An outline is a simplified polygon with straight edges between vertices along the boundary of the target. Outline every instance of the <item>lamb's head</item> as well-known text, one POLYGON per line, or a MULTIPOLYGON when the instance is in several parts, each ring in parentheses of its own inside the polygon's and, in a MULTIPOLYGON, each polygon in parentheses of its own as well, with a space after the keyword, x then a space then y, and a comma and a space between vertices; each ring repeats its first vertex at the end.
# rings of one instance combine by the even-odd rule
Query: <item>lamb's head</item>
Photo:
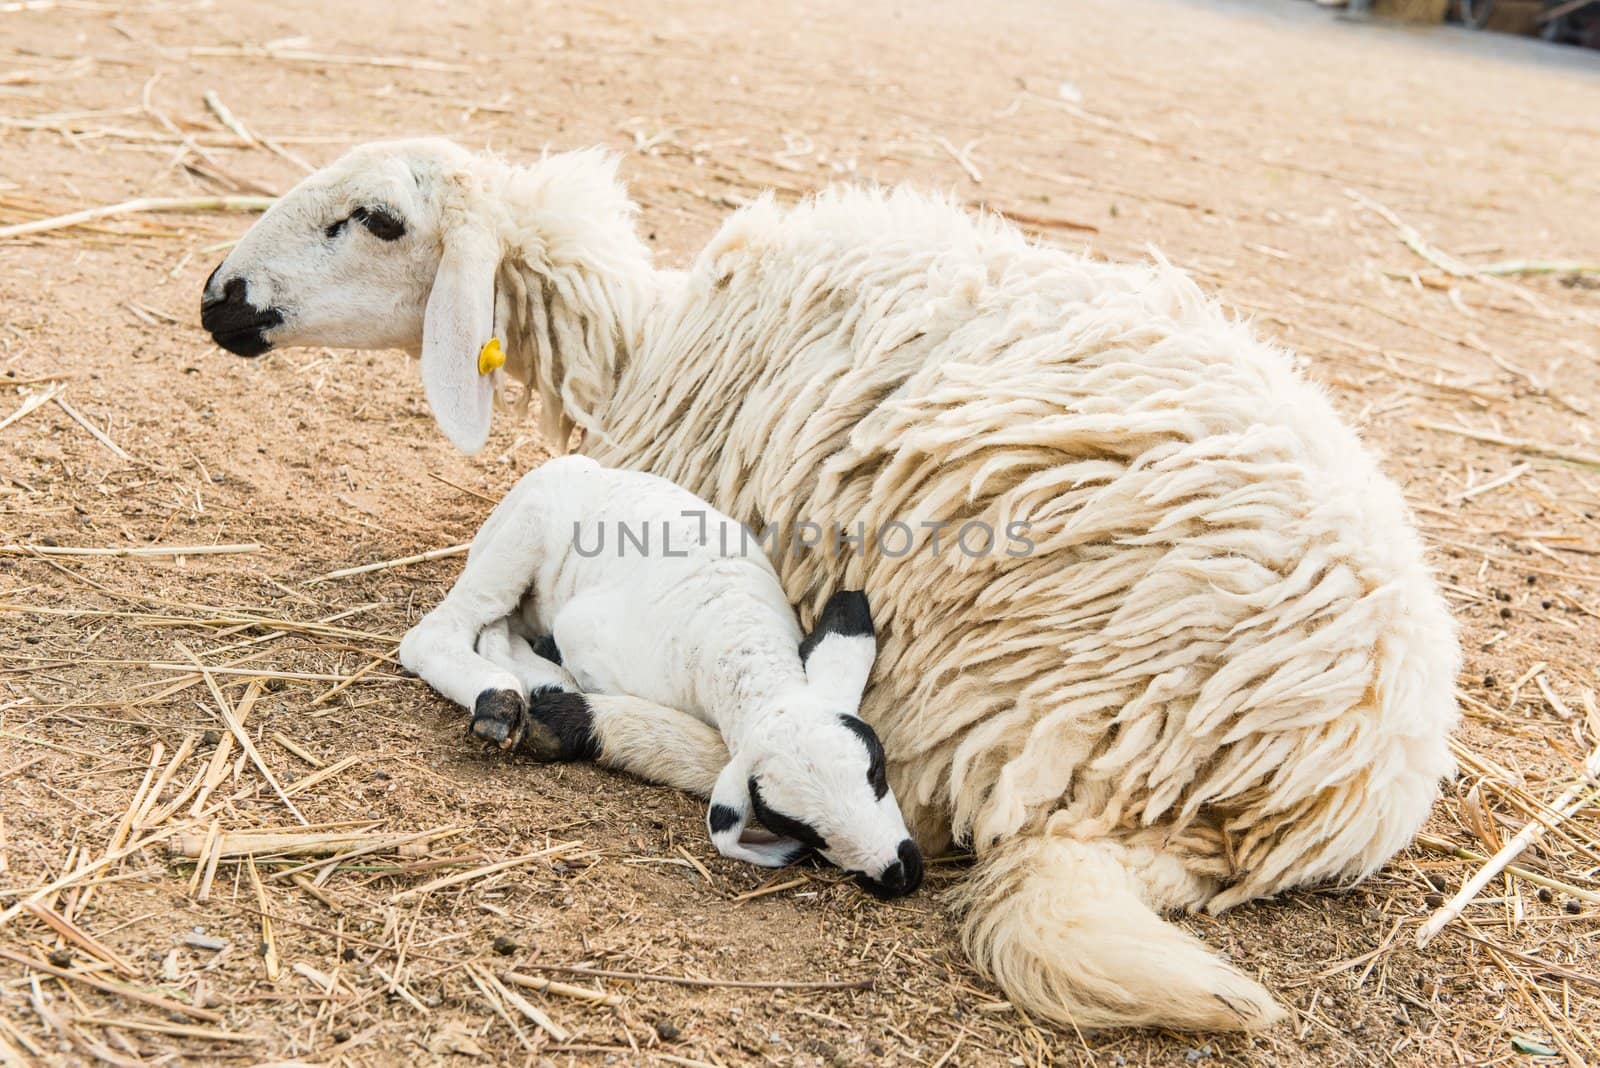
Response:
POLYGON ((834 595, 802 649, 807 685, 779 695, 754 718, 715 785, 707 818, 713 840, 722 854, 767 866, 783 866, 812 851, 856 876, 859 883, 876 897, 889 898, 913 892, 921 883, 924 863, 886 779, 885 752, 874 730, 856 715, 875 653, 875 641, 864 595, 851 591, 834 595), (752 815, 771 833, 765 837, 746 828, 752 815))

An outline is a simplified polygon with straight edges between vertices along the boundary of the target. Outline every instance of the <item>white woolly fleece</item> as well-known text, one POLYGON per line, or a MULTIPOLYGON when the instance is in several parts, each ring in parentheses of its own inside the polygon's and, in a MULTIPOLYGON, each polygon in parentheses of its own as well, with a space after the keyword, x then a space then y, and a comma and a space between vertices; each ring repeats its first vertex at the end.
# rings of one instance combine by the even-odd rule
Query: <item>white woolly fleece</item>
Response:
MULTIPOLYGON (((1172 267, 1113 265, 1030 245, 1011 227, 908 192, 834 191, 784 213, 768 200, 734 215, 698 258, 676 298, 653 309, 634 359, 594 417, 584 452, 670 477, 747 523, 982 521, 995 530, 1026 520, 1036 547, 1028 557, 930 555, 925 546, 898 559, 810 554, 778 561, 789 597, 813 608, 839 585, 865 588, 884 633, 877 679, 862 709, 889 751, 897 797, 926 850, 952 840, 1034 865, 1030 884, 1076 901, 1078 881, 1111 859, 1125 866, 1149 906, 1221 909, 1302 883, 1366 876, 1412 838, 1453 766, 1444 741, 1455 720, 1456 633, 1399 492, 1318 389, 1172 267), (1001 845, 1022 835, 1100 844, 1091 852, 1001 845)), ((1185 972, 1179 962, 1201 959, 1177 930, 1152 923, 1131 943, 1055 944, 1034 928, 1026 894, 983 894, 995 881, 983 864, 966 892, 968 948, 1014 1000, 1036 1013, 1088 1023, 1153 1022, 1209 1027, 1261 1026, 1279 1013, 1257 985, 1218 965, 1185 972), (1137 977, 1165 953, 1174 962, 1164 986, 1137 977), (1238 978, 1225 997, 1211 979, 1224 971, 1238 978)), ((1124 901, 1108 911, 1126 917, 1143 910, 1124 901)))

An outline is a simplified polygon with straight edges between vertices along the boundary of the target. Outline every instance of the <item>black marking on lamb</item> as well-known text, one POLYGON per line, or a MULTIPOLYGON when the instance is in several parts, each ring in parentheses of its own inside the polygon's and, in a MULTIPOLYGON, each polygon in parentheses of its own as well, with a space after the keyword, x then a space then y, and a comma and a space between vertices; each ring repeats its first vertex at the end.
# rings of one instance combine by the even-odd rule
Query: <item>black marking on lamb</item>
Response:
POLYGON ((845 637, 866 636, 872 638, 875 634, 868 601, 863 591, 838 591, 827 601, 812 631, 806 635, 798 650, 803 664, 809 657, 814 648, 825 638, 835 634, 845 637))
POLYGON ((855 873, 857 884, 880 900, 886 900, 912 893, 919 887, 922 881, 924 868, 920 851, 912 840, 906 839, 900 843, 897 852, 898 859, 876 877, 861 873, 855 873))
POLYGON ((852 715, 842 714, 839 718, 843 725, 857 735, 865 747, 869 756, 868 781, 874 791, 876 799, 881 800, 888 791, 885 762, 886 758, 881 742, 873 729, 861 719, 852 715))
POLYGON ((471 735, 496 744, 502 748, 514 748, 521 739, 525 713, 525 705, 520 693, 509 690, 488 689, 479 694, 475 701, 469 730, 471 735))
POLYGON ((593 760, 600 755, 600 746, 593 729, 593 714, 584 695, 551 687, 546 687, 530 695, 527 732, 519 751, 543 761, 564 761, 593 760))
MULTIPOLYGON (((761 796, 758 781, 752 776, 747 783, 753 813, 765 829, 781 836, 791 838, 815 851, 824 852, 827 848, 826 839, 807 823, 775 811, 766 806, 761 796)), ((798 855, 789 861, 798 860, 798 855)))
POLYGON ((729 806, 721 804, 712 804, 709 809, 707 818, 710 831, 714 834, 724 833, 737 825, 740 821, 740 815, 736 810, 729 806))
POLYGON ((544 635, 535 639, 531 644, 532 649, 535 654, 558 665, 562 664, 562 657, 553 635, 544 635))

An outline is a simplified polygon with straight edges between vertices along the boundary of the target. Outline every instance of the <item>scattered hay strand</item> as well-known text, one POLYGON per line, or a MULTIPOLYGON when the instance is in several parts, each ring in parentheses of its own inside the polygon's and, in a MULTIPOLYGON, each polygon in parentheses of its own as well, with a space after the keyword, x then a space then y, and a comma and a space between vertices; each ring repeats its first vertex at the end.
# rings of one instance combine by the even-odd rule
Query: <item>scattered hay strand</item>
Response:
POLYGON ((105 557, 123 558, 244 554, 260 551, 262 546, 257 543, 93 548, 87 547, 51 546, 12 543, 0 546, 0 554, 13 555, 105 557))
POLYGON ((207 89, 202 98, 205 105, 223 126, 248 143, 258 144, 291 163, 308 174, 316 169, 301 157, 285 148, 274 139, 254 133, 243 124, 222 101, 215 90, 207 89))
POLYGON ((276 982, 281 974, 279 957, 271 915, 270 901, 257 869, 253 855, 246 854, 246 869, 257 897, 260 912, 261 950, 266 976, 269 982, 276 982))
POLYGON ((266 1041, 268 1036, 251 1033, 124 1017, 77 1015, 72 1018, 75 1023, 207 1040, 212 1041, 248 1043, 266 1041))
POLYGON ((65 385, 56 385, 45 391, 31 395, 10 415, 0 420, 0 431, 25 417, 34 410, 53 400, 65 389, 65 385))
POLYGON ((337 776, 360 762, 360 758, 352 756, 337 762, 333 765, 325 766, 295 782, 288 787, 287 792, 290 796, 296 796, 329 779, 337 776))
POLYGON ((1531 470, 1531 465, 1527 463, 1519 463, 1505 474, 1493 479, 1452 495, 1445 500, 1452 502, 1468 500, 1511 483, 1524 475, 1531 470))
POLYGON ((258 752, 252 740, 235 717, 230 705, 210 670, 202 664, 193 653, 188 653, 204 678, 216 704, 216 710, 229 730, 237 740, 241 748, 299 823, 306 826, 310 822, 299 811, 258 752))
POLYGON ((373 964, 371 968, 372 972, 381 978, 395 994, 401 997, 420 1013, 424 1016, 432 1016, 431 1010, 423 1003, 396 977, 377 964, 373 964))
MULTIPOLYGON (((1468 904, 1497 876, 1506 870, 1512 861, 1528 848, 1531 843, 1546 831, 1546 825, 1538 820, 1529 820, 1519 833, 1507 842, 1462 887, 1452 899, 1433 913, 1417 932, 1416 941, 1418 948, 1424 947, 1450 922, 1461 915, 1468 904)), ((1591 778, 1570 788, 1552 805, 1561 818, 1566 818, 1600 798, 1600 791, 1593 791, 1583 796, 1595 784, 1591 778)))
POLYGON ((954 160, 975 184, 982 184, 984 177, 971 158, 970 153, 981 141, 982 137, 970 142, 958 150, 946 137, 936 136, 933 141, 954 160))
MULTIPOLYGON (((364 848, 367 853, 391 851, 410 856, 426 855, 425 849, 407 851, 406 847, 425 837, 442 836, 450 827, 425 832, 401 834, 376 834, 357 832, 306 832, 232 831, 221 834, 212 851, 222 858, 258 857, 319 856, 342 855, 353 849, 364 848)), ((208 834, 186 831, 168 841, 169 854, 175 857, 200 858, 205 855, 208 834)))
POLYGON ((471 548, 469 542, 412 555, 334 571, 306 580, 303 585, 309 586, 328 581, 419 563, 465 554, 471 548))
POLYGON ((1473 269, 1480 274, 1494 276, 1532 275, 1549 274, 1579 274, 1600 273, 1600 263, 1576 261, 1507 260, 1478 266, 1473 269))
MULTIPOLYGON (((237 676, 261 679, 280 679, 294 681, 325 682, 338 682, 350 680, 350 676, 330 673, 288 671, 274 669, 218 666, 205 669, 209 674, 221 676, 237 676)), ((118 661, 101 658, 93 658, 79 661, 83 663, 132 665, 159 671, 194 673, 195 665, 161 662, 118 661)), ((366 681, 417 683, 415 677, 372 673, 366 676, 366 681)))
POLYGON ((193 752, 199 739, 192 731, 185 737, 174 757, 156 780, 154 785, 147 793, 142 803, 133 817, 131 827, 137 829, 146 826, 145 822, 159 797, 179 768, 193 752))
POLYGON ((108 436, 58 394, 52 399, 59 408, 88 432, 98 441, 122 460, 131 461, 132 457, 122 449, 108 436))
POLYGON ((416 887, 400 891, 390 898, 395 903, 442 889, 472 881, 540 859, 570 852, 582 846, 582 840, 573 840, 555 844, 534 852, 442 877, 416 887))
POLYGON ((272 731, 269 736, 279 745, 303 761, 309 764, 315 769, 321 769, 326 767, 326 762, 316 757, 293 740, 279 731, 272 731))
POLYGON ((139 198, 42 219, 0 227, 0 240, 80 226, 106 218, 146 213, 244 212, 249 213, 266 211, 277 198, 266 196, 232 195, 228 196, 139 198))
POLYGON ((810 881, 803 876, 772 885, 761 887, 738 895, 729 900, 736 905, 805 885, 810 881))
POLYGON ((61 968, 0 945, 0 957, 27 968, 62 979, 81 983, 99 991, 156 1008, 168 1013, 187 1016, 213 1023, 222 1023, 223 1014, 201 1007, 187 1004, 120 984, 101 979, 89 973, 61 968))
POLYGON ((482 977, 504 1001, 514 1007, 536 1025, 548 1033, 558 1042, 564 1043, 570 1041, 571 1033, 551 1019, 548 1015, 501 982, 493 973, 483 970, 482 977))
MULTIPOLYGON (((466 828, 446 826, 397 836, 368 836, 359 845, 335 853, 324 860, 313 861, 275 873, 273 879, 291 878, 302 872, 320 869, 314 881, 320 885, 341 865, 351 860, 382 852, 395 852, 406 857, 405 848, 417 843, 454 836, 463 832, 466 828)), ((415 856, 426 855, 425 849, 419 849, 408 855, 415 856)))
MULTIPOLYGON (((188 829, 165 844, 169 855, 199 860, 211 851, 223 859, 234 857, 331 857, 340 860, 376 852, 393 852, 404 857, 425 857, 428 847, 415 845, 430 838, 443 838, 462 829, 454 827, 436 827, 430 830, 394 835, 376 835, 362 831, 319 831, 312 828, 302 831, 225 831, 208 850, 209 834, 188 829)), ((318 862, 278 873, 281 877, 306 868, 321 867, 318 862)))
MULTIPOLYGON (((224 778, 234 742, 231 732, 220 739, 205 773, 201 788, 194 801, 189 814, 193 818, 201 812, 207 799, 224 778)), ((247 721, 248 716, 264 687, 260 679, 255 679, 248 685, 235 711, 235 716, 241 726, 247 721)))
POLYGON ((1471 277, 1478 273, 1474 267, 1429 244, 1416 229, 1383 204, 1353 189, 1345 189, 1345 195, 1358 204, 1377 215, 1392 226, 1403 243, 1418 256, 1447 274, 1456 277, 1471 277))
MULTIPOLYGON (((1561 880, 1508 863, 1503 868, 1504 872, 1537 886, 1541 886, 1587 903, 1600 905, 1600 893, 1583 889, 1561 880)), ((1418 835, 1415 840, 1417 844, 1432 851, 1462 860, 1483 864, 1492 860, 1489 856, 1456 845, 1450 842, 1428 835, 1418 835)))
POLYGON ((1593 468, 1600 469, 1600 455, 1564 448, 1526 439, 1515 438, 1493 432, 1420 419, 1411 421, 1411 426, 1436 432, 1456 435, 1479 441, 1512 449, 1518 452, 1593 468))
POLYGON ((536 1050, 534 1045, 506 1009, 506 999, 497 993, 475 967, 469 964, 463 970, 471 981, 478 989, 488 1003, 514 1033, 520 1045, 531 1053, 536 1050))
POLYGON ((203 902, 209 898, 210 888, 214 879, 219 857, 216 847, 221 834, 220 821, 214 818, 208 826, 206 833, 196 854, 197 863, 190 884, 190 892, 196 901, 203 902))
POLYGON ((66 939, 94 957, 104 961, 116 970, 131 978, 137 977, 139 973, 133 966, 115 952, 78 926, 41 903, 26 905, 27 911, 66 939))
POLYGON ((638 982, 655 982, 694 987, 781 990, 872 990, 876 980, 866 979, 847 981, 761 981, 714 979, 605 969, 575 965, 548 965, 532 963, 522 966, 546 971, 638 982))
POLYGON ((465 65, 412 57, 381 55, 337 54, 269 46, 195 46, 183 50, 188 56, 199 57, 264 59, 283 62, 334 65, 347 65, 405 69, 425 72, 467 74, 474 69, 465 65))
POLYGON ((504 982, 545 993, 608 1006, 618 1006, 624 1002, 621 996, 601 990, 564 983, 554 980, 512 972, 504 972, 498 976, 504 982))

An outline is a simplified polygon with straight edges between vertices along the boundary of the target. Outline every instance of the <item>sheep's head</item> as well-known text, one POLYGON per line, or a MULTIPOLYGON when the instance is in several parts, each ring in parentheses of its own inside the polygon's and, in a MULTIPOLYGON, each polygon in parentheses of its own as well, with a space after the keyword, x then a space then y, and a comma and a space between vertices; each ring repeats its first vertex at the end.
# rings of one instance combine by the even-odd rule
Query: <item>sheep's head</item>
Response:
POLYGON ((474 156, 446 140, 422 139, 364 145, 302 181, 263 216, 208 278, 202 298, 202 323, 222 347, 241 356, 256 357, 276 346, 321 345, 367 349, 396 348, 421 354, 427 398, 447 436, 469 454, 481 448, 489 429, 492 381, 477 371, 476 356, 494 330, 494 277, 501 251, 483 197, 475 196, 474 156))
POLYGON ((875 642, 865 597, 857 591, 835 594, 801 648, 808 685, 779 697, 761 715, 717 780, 707 818, 713 840, 722 854, 766 866, 783 866, 812 851, 853 874, 866 890, 884 899, 913 892, 921 883, 923 862, 886 780, 885 753, 873 729, 855 714, 875 655, 875 642), (753 815, 771 834, 763 836, 746 828, 753 815))
POLYGON ((274 347, 302 345, 418 349, 423 341, 424 309, 441 262, 445 200, 471 158, 463 149, 440 139, 365 144, 306 178, 267 211, 207 279, 202 300, 202 323, 224 349, 242 356, 259 356, 274 347))

